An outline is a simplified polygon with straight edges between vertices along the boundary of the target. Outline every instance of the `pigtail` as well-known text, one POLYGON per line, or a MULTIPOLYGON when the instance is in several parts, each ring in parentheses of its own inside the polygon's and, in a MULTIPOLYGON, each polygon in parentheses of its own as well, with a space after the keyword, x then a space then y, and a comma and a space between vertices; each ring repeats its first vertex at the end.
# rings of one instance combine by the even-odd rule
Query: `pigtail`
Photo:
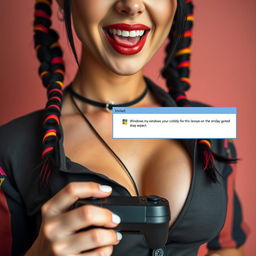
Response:
MULTIPOLYGON (((162 76, 166 79, 166 83, 169 90, 169 93, 176 102, 178 106, 185 107, 191 107, 192 105, 188 99, 185 93, 191 86, 190 78, 190 62, 191 54, 192 32, 193 24, 194 20, 193 11, 194 7, 192 1, 193 0, 183 0, 187 3, 185 8, 178 4, 178 8, 183 8, 185 11, 185 20, 183 34, 181 38, 177 47, 175 56, 170 59, 170 51, 172 43, 173 38, 175 37, 177 32, 175 26, 173 26, 169 34, 169 43, 165 49, 166 54, 165 63, 165 67, 161 71, 162 76)), ((210 180, 215 183, 217 182, 217 177, 216 172, 218 172, 214 164, 214 160, 231 163, 238 159, 229 159, 218 155, 211 150, 212 143, 210 139, 199 139, 198 144, 199 150, 201 154, 203 169, 210 180)), ((182 11, 178 9, 177 12, 182 11)))
POLYGON ((51 27, 52 24, 51 19, 52 12, 51 10, 52 0, 36 0, 34 18, 34 46, 37 53, 37 57, 40 61, 39 74, 42 80, 43 85, 47 90, 47 98, 48 100, 45 109, 43 123, 42 152, 41 156, 43 163, 40 174, 44 182, 47 182, 53 170, 58 164, 58 154, 56 154, 56 150, 59 138, 60 130, 60 119, 63 96, 63 83, 65 71, 64 62, 62 56, 62 51, 58 42, 59 36, 51 27))

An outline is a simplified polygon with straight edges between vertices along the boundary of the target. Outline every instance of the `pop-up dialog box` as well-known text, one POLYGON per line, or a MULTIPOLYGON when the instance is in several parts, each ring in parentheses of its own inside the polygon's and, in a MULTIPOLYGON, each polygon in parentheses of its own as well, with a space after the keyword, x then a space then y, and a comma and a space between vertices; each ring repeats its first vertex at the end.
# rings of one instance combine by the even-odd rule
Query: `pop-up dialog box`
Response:
POLYGON ((197 138, 211 138, 215 139, 228 138, 237 138, 237 107, 113 107, 112 114, 113 127, 112 132, 113 138, 183 138, 190 139, 197 138))

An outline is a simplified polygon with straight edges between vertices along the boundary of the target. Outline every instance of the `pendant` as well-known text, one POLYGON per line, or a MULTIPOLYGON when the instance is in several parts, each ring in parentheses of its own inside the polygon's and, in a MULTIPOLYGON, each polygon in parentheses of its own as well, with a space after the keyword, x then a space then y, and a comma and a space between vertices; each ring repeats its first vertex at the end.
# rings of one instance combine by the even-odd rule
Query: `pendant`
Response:
POLYGON ((112 108, 114 104, 115 103, 111 101, 106 103, 106 108, 105 106, 106 111, 111 112, 112 112, 112 108))

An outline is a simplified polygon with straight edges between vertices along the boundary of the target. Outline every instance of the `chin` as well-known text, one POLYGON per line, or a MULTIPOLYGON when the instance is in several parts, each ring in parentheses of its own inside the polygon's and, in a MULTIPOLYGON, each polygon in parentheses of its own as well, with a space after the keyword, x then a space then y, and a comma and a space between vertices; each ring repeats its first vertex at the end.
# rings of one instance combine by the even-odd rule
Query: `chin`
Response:
MULTIPOLYGON (((128 76, 133 75, 139 72, 143 69, 143 66, 137 65, 136 65, 119 64, 115 66, 110 70, 115 73, 122 76, 128 76)), ((136 63, 136 61, 133 62, 136 63)))
POLYGON ((141 70, 135 71, 129 71, 131 72, 127 71, 122 72, 119 70, 115 72, 117 75, 122 76, 130 76, 135 74, 141 70))

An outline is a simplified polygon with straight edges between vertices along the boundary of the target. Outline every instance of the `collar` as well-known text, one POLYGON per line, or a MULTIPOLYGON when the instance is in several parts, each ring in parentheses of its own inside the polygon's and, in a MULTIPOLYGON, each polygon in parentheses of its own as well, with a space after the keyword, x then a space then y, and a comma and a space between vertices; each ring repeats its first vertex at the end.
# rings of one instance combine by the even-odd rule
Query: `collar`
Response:
MULTIPOLYGON (((73 162, 67 157, 65 155, 63 144, 64 137, 63 134, 63 128, 60 122, 60 138, 58 142, 58 148, 56 158, 58 163, 58 168, 60 171, 76 173, 83 173, 84 171, 85 170, 81 170, 81 166, 77 163, 73 162), (70 166, 71 162, 73 164, 71 169, 70 166)), ((172 97, 164 90, 153 82, 152 80, 145 76, 143 76, 144 79, 148 87, 148 88, 159 102, 160 102, 163 107, 178 107, 176 103, 172 97)), ((193 160, 195 160, 195 152, 197 139, 180 139, 183 144, 193 160)), ((66 88, 71 85, 69 85, 64 89, 63 93, 63 97, 65 96, 67 92, 66 88)))

